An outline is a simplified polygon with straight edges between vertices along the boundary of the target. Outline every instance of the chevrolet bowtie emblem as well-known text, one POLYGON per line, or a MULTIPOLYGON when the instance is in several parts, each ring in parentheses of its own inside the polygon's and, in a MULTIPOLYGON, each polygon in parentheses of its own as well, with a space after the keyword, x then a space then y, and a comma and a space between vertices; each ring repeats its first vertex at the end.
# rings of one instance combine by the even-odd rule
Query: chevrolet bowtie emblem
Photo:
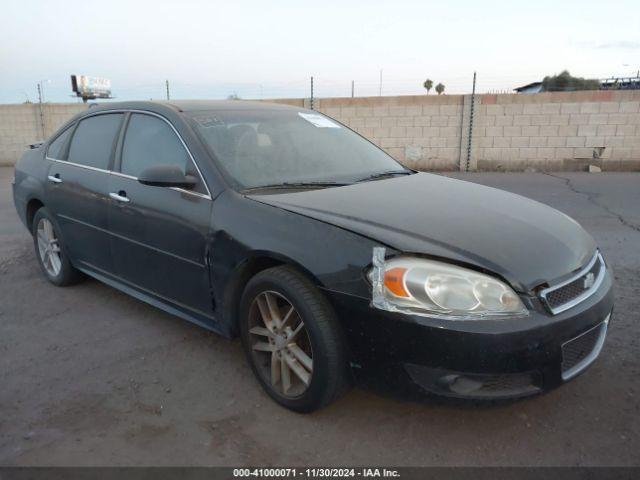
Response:
POLYGON ((583 287, 585 290, 590 288, 594 285, 595 281, 595 275, 591 272, 589 272, 585 277, 583 283, 583 287))

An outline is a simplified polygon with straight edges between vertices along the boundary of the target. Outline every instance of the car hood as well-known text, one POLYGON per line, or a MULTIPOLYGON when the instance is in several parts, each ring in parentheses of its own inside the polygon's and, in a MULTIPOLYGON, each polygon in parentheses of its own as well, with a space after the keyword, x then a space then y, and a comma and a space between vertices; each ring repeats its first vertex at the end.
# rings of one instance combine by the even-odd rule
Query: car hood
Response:
POLYGON ((365 236, 402 252, 423 254, 469 264, 496 273, 511 283, 518 291, 527 292, 541 284, 558 279, 581 267, 591 259, 596 247, 595 242, 578 223, 559 211, 538 202, 501 190, 433 174, 419 173, 413 175, 366 182, 341 187, 248 196, 254 200, 319 220, 365 236))

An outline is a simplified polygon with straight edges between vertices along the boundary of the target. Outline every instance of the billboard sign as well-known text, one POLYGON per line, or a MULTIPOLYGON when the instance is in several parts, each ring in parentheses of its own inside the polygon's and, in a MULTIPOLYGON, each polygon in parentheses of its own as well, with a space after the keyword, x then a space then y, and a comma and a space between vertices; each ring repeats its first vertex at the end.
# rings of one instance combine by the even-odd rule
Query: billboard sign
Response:
POLYGON ((111 98, 111 82, 109 79, 98 77, 94 77, 83 75, 71 75, 72 89, 76 96, 81 97, 84 99, 111 98))

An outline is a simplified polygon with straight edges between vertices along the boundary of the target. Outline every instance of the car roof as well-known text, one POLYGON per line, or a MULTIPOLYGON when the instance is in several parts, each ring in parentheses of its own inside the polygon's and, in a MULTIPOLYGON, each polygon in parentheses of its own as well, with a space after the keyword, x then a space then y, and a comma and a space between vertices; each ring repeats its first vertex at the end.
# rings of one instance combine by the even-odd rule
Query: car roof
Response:
POLYGON ((120 102, 98 103, 92 104, 91 108, 99 110, 128 109, 147 109, 154 110, 160 107, 169 107, 180 112, 224 110, 303 110, 303 107, 297 107, 280 103, 271 103, 264 101, 224 100, 168 100, 166 101, 130 101, 120 102))

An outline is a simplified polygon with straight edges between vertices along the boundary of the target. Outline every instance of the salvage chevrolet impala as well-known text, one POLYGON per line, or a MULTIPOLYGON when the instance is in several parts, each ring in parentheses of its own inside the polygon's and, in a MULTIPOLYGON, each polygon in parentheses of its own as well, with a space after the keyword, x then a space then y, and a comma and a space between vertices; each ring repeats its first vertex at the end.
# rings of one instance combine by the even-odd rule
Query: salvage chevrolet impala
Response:
POLYGON ((571 218, 537 202, 496 189, 405 168, 380 149, 341 124, 315 111, 268 103, 195 101, 191 102, 129 102, 93 107, 72 119, 44 143, 32 145, 15 166, 14 199, 18 214, 33 236, 36 255, 45 278, 57 286, 71 285, 88 275, 155 306, 228 337, 239 336, 250 365, 262 387, 277 403, 297 411, 310 411, 329 404, 349 387, 356 372, 385 371, 438 395, 480 399, 521 397, 548 390, 580 374, 596 359, 604 343, 613 308, 612 276, 594 240, 571 218))

